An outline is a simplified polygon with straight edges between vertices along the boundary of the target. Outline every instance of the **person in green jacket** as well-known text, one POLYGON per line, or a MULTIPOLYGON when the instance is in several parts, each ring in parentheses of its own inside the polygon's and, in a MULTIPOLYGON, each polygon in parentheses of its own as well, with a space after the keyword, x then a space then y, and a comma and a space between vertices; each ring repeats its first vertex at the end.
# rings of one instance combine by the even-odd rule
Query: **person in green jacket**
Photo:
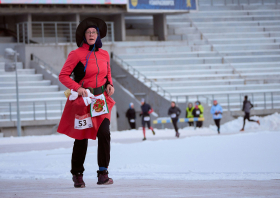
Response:
MULTIPOLYGON (((189 103, 187 108, 186 109, 186 118, 193 118, 194 117, 192 111, 193 113, 194 108, 192 103, 189 103)), ((189 124, 189 126, 193 126, 194 123, 192 122, 188 122, 189 124)))
MULTIPOLYGON (((204 108, 201 104, 200 101, 196 101, 195 104, 198 105, 199 110, 201 111, 200 118, 203 118, 204 117, 203 112, 204 114, 204 108)), ((203 124, 203 121, 201 121, 201 128, 203 124)))

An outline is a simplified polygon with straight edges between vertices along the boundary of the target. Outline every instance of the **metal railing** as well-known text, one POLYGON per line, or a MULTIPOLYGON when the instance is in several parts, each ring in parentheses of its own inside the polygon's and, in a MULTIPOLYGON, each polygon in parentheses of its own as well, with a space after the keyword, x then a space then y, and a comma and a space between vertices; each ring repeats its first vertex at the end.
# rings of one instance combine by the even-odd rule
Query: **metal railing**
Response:
POLYGON ((244 96, 247 95, 254 106, 254 103, 257 108, 264 109, 280 109, 280 91, 276 91, 274 92, 259 92, 237 93, 214 94, 208 96, 202 95, 193 95, 179 96, 179 100, 177 97, 177 101, 179 101, 180 97, 185 99, 186 103, 193 101, 200 101, 205 103, 208 105, 212 105, 213 101, 218 98, 218 102, 224 104, 221 106, 226 107, 228 111, 236 111, 236 109, 241 110, 243 105, 244 96), (221 97, 225 97, 222 100, 221 97), (188 99, 192 97, 192 100, 188 99))
POLYGON ((60 72, 55 69, 50 65, 48 64, 44 61, 37 57, 36 55, 32 54, 33 60, 39 64, 39 65, 44 67, 44 69, 56 75, 56 76, 60 76, 59 75, 60 72))
POLYGON ((143 78, 144 82, 149 82, 150 84, 150 86, 149 86, 151 89, 155 87, 157 92, 163 91, 163 97, 169 97, 170 100, 172 100, 172 95, 157 84, 152 80, 147 78, 147 77, 136 69, 134 68, 118 56, 113 53, 113 58, 115 61, 120 63, 122 67, 130 73, 139 80, 140 80, 141 76, 143 78))
MULTIPOLYGON (((50 100, 30 101, 20 101, 20 108, 21 120, 46 120, 56 118, 61 116, 66 102, 66 97, 65 100, 58 99, 54 100, 50 100)), ((17 115, 16 111, 17 109, 16 105, 16 101, 14 102, 0 102, 0 107, 5 113, 1 115, 0 120, 0 121, 5 120, 13 121, 17 120, 16 115, 17 115)))
MULTIPOLYGON (((30 22, 32 23, 26 22, 16 23, 17 31, 17 42, 20 43, 26 43, 28 44, 32 42, 33 43, 75 43, 76 34, 75 36, 75 34, 77 25, 76 22, 30 22)), ((114 23, 112 22, 106 22, 107 26, 107 36, 101 40, 104 42, 114 42, 114 23)))
MULTIPOLYGON (((258 1, 254 0, 220 0, 216 1, 216 3, 215 4, 215 0, 211 0, 209 1, 211 6, 220 5, 225 5, 223 6, 232 5, 252 5, 250 4, 259 5, 269 5, 273 4, 277 5, 280 4, 280 0, 269 0, 271 1, 263 0, 256 0, 258 1)), ((200 4, 200 0, 199 3, 200 7, 202 5, 208 5, 206 4, 200 4)))

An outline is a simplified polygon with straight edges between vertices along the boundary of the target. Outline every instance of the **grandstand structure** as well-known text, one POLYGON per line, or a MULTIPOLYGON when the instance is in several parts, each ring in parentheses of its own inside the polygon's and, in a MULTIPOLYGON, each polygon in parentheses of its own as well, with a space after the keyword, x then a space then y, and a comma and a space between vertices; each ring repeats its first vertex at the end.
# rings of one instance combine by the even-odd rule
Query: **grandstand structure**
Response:
MULTIPOLYGON (((124 54, 117 54, 117 61, 122 61, 123 67, 131 66, 130 70, 136 77, 140 75, 132 69, 138 70, 143 76, 139 78, 148 86, 152 86, 148 78, 167 92, 159 90, 156 85, 151 87, 169 100, 184 102, 200 100, 211 105, 213 99, 217 99, 226 111, 241 111, 244 95, 248 95, 257 110, 270 109, 280 109, 280 6, 277 1, 255 1, 248 4, 249 1, 211 1, 203 1, 199 0, 200 11, 189 14, 167 16, 168 40, 163 47, 160 43, 155 42, 153 46, 143 46, 139 49, 133 47, 124 54)), ((141 17, 139 21, 136 17, 127 17, 128 24, 135 22, 135 26, 141 33, 141 26, 146 28, 142 32, 149 33, 152 21, 151 17, 141 17), (143 21, 149 25, 144 26, 143 21)), ((134 36, 135 31, 129 34, 134 36)))
MULTIPOLYGON (((116 64, 128 73, 112 76, 118 81, 116 85, 122 94, 114 94, 117 105, 119 126, 128 127, 124 114, 128 106, 122 102, 125 96, 127 102, 132 101, 136 103, 139 98, 149 95, 157 100, 152 104, 159 117, 166 116, 166 109, 161 107, 168 105, 170 101, 177 101, 184 109, 187 102, 201 101, 209 107, 212 103, 213 99, 217 99, 227 113, 232 115, 240 113, 244 95, 248 95, 255 107, 254 113, 260 115, 279 111, 280 107, 280 0, 199 0, 199 11, 185 14, 166 14, 166 30, 165 41, 161 41, 154 33, 155 28, 153 16, 145 15, 125 15, 123 6, 116 8, 113 15, 109 17, 101 16, 107 21, 110 38, 104 41, 104 49, 113 53, 112 64, 116 64)), ((23 126, 43 126, 48 125, 52 127, 58 123, 65 104, 66 99, 63 93, 65 90, 56 83, 58 72, 52 72, 52 66, 60 70, 70 50, 76 49, 74 31, 79 20, 89 16, 89 8, 84 15, 82 6, 77 5, 80 9, 59 17, 61 21, 53 21, 57 16, 48 16, 44 23, 45 16, 38 14, 38 10, 32 15, 32 6, 28 6, 18 12, 29 12, 18 25, 19 32, 14 22, 13 37, 0 37, 0 42, 11 43, 3 46, 10 46, 19 50, 23 63, 17 63, 20 84, 19 89, 20 108, 23 126), (45 39, 41 36, 46 24, 51 24, 53 29, 47 29, 51 34, 45 39), (30 53, 38 55, 37 60, 30 60, 30 53), (58 29, 58 36, 51 35, 58 29), (61 59, 58 65, 52 62, 61 59), (38 61, 41 57, 45 61, 38 61), (60 30, 67 28, 65 32, 60 30), (32 34, 28 32, 31 28, 32 34), (18 35, 18 39, 13 39, 18 35)), ((0 120, 0 133, 5 126, 7 130, 12 130, 16 125, 16 114, 15 73, 7 70, 4 59, 4 50, 0 49, 0 120)), ((53 8, 60 12, 67 8, 57 6, 53 8)), ((204 113, 205 119, 210 120, 211 114, 204 113)), ((16 5, 9 9, 20 9, 16 5)))

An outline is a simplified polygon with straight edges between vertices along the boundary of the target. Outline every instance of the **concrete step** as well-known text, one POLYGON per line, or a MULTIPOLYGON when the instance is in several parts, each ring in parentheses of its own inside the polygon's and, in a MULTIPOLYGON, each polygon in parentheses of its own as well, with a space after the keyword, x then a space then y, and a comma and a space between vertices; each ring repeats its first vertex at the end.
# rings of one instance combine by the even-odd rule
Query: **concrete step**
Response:
MULTIPOLYGON (((47 92, 58 91, 59 88, 58 85, 51 85, 47 86, 20 86, 18 91, 20 92, 18 93, 28 93, 32 92, 36 93, 37 92, 41 92, 41 95, 43 92, 47 92)), ((14 87, 2 87, 0 90, 0 94, 16 93, 16 88, 14 87)))
MULTIPOLYGON (((29 74, 25 75, 18 75, 18 80, 21 81, 36 81, 43 80, 43 75, 41 74, 29 74)), ((1 84, 3 82, 10 82, 15 81, 16 78, 14 74, 10 75, 12 74, 7 75, 9 74, 0 74, 0 80, 1 84)))
POLYGON ((224 51, 220 52, 221 55, 226 56, 244 56, 261 55, 280 55, 280 48, 279 50, 275 49, 276 50, 254 50, 246 51, 242 50, 238 51, 224 51))
POLYGON ((264 63, 260 62, 252 62, 248 63, 234 63, 230 64, 235 68, 237 69, 240 68, 258 68, 273 67, 279 67, 280 63, 280 62, 266 62, 264 63))
POLYGON ((218 63, 222 63, 222 58, 218 57, 196 57, 192 57, 190 58, 171 58, 145 59, 124 59, 125 62, 132 66, 141 65, 172 65, 175 61, 176 63, 177 64, 204 64, 218 63))
MULTIPOLYGON (((22 81, 19 83, 19 87, 34 86, 47 86, 51 85, 51 81, 49 80, 43 80, 41 81, 22 81)), ((8 82, 2 82, 0 83, 0 87, 15 87, 16 83, 14 81, 10 81, 8 82)))
POLYGON ((268 38, 235 38, 217 39, 208 39, 211 44, 234 44, 239 43, 246 44, 244 43, 252 44, 256 43, 260 44, 261 43, 265 44, 276 43, 280 43, 280 37, 270 37, 268 38))
POLYGON ((218 85, 214 86, 210 85, 189 87, 180 86, 172 87, 163 87, 165 90, 172 94, 181 93, 185 92, 186 94, 189 93, 194 93, 192 92, 203 94, 204 92, 215 91, 219 90, 220 91, 225 91, 244 90, 251 90, 258 89, 256 90, 271 89, 279 89, 280 91, 280 84, 266 84, 262 85, 218 85))
POLYGON ((147 75, 159 75, 157 76, 165 75, 169 74, 170 76, 175 75, 179 75, 183 73, 187 73, 189 75, 197 75, 206 73, 209 74, 214 74, 212 75, 219 74, 230 74, 234 73, 233 69, 229 67, 225 69, 204 69, 206 70, 201 69, 197 69, 193 68, 192 70, 187 69, 173 70, 167 70, 153 71, 145 70, 147 71, 142 71, 142 74, 147 75))
MULTIPOLYGON (((165 81, 155 82, 162 87, 168 87, 168 86, 172 87, 181 86, 185 87, 198 86, 213 85, 211 86, 222 85, 243 85, 245 84, 245 80, 243 79, 229 79, 227 80, 222 79, 218 80, 187 80, 175 81, 177 80, 169 81, 165 81)), ((149 86, 151 85, 147 81, 146 85, 149 86)))
POLYGON ((276 49, 280 49, 280 47, 278 43, 264 44, 259 44, 255 43, 253 44, 215 44, 214 47, 219 51, 228 51, 245 50, 261 50, 270 49, 268 50, 276 49))
MULTIPOLYGON (((34 111, 35 108, 35 111, 45 111, 46 108, 48 110, 46 111, 53 110, 61 110, 63 111, 66 101, 67 100, 62 100, 64 101, 54 101, 38 102, 38 101, 33 103, 31 102, 20 102, 19 107, 20 105, 20 110, 21 112, 30 111, 34 111)), ((2 113, 9 114, 10 112, 14 113, 18 110, 17 109, 16 103, 10 103, 12 104, 0 102, 0 113, 2 113)))
POLYGON ((172 96, 184 97, 189 96, 189 97, 193 96, 198 97, 196 96, 201 96, 208 97, 209 99, 213 96, 220 96, 227 97, 228 94, 230 98, 232 95, 239 96, 240 94, 243 95, 249 95, 253 94, 255 96, 253 97, 260 95, 258 96, 262 96, 265 94, 263 93, 271 94, 271 92, 276 93, 278 94, 280 91, 279 87, 278 89, 268 89, 250 90, 228 90, 218 91, 220 90, 212 91, 207 91, 202 93, 200 92, 185 93, 183 92, 175 93, 171 93, 172 96))
POLYGON ((260 62, 272 62, 274 61, 279 62, 280 60, 280 56, 278 55, 257 55, 255 56, 227 56, 226 59, 227 60, 231 63, 237 63, 260 62))
POLYGON ((218 55, 218 53, 216 52, 203 51, 200 51, 196 52, 171 52, 167 54, 165 53, 148 53, 130 54, 119 54, 118 56, 123 59, 138 59, 143 58, 147 59, 154 58, 174 58, 191 57, 214 57, 218 55))
MULTIPOLYGON (((139 59, 124 59, 125 62, 132 66, 143 65, 172 65, 176 60, 176 64, 208 64, 215 63, 213 64, 223 63, 223 60, 219 57, 192 57, 188 58, 167 58, 139 59)), ((280 56, 276 55, 258 55, 254 56, 227 56, 225 59, 231 63, 239 63, 258 62, 272 62, 274 61, 279 62, 280 60, 280 56)))
MULTIPOLYGON (((17 69, 17 71, 18 75, 31 74, 35 74, 35 69, 17 69)), ((0 73, 0 75, 6 75, 4 74, 11 75, 15 75, 15 71, 10 71, 12 72, 8 71, 4 73, 0 73)))
MULTIPOLYGON (((228 28, 218 26, 214 28, 204 27, 200 27, 199 29, 202 33, 206 34, 207 33, 231 33, 235 32, 237 33, 254 32, 278 32, 280 31, 280 27, 276 25, 277 26, 269 26, 261 27, 259 26, 255 27, 251 26, 247 27, 226 27, 228 28)), ((184 30, 189 28, 181 28, 176 31, 176 33, 180 34, 179 33, 183 34, 186 31, 184 30)))
MULTIPOLYGON (((267 67, 263 68, 255 68, 253 72, 255 73, 258 72, 274 72, 272 71, 276 72, 280 72, 280 67, 267 67)), ((237 71, 241 73, 241 74, 246 73, 250 73, 252 72, 252 68, 238 68, 237 71)))
MULTIPOLYGON (((36 101, 41 99, 44 100, 55 98, 58 98, 65 97, 64 95, 64 91, 60 91, 46 92, 42 92, 41 90, 35 93, 33 92, 25 93, 21 93, 19 94, 19 98, 20 100, 24 100, 29 99, 29 100, 34 99, 36 99, 36 101)), ((0 95, 0 101, 7 102, 12 101, 12 99, 16 100, 16 95, 15 93, 3 94, 5 93, 1 94, 0 95)))
MULTIPOLYGON (((50 110, 46 112, 44 111, 36 111, 34 117, 34 112, 32 111, 28 111, 20 112, 20 114, 21 120, 41 120, 50 119, 48 120, 55 119, 60 119, 62 114, 62 111, 60 110, 50 110), (35 116, 35 119, 34 118, 35 116)), ((0 121, 16 120, 17 118, 17 114, 16 112, 12 112, 12 119, 10 119, 10 114, 9 112, 3 113, 0 112, 0 121)))
POLYGON ((280 37, 280 32, 245 32, 241 33, 206 33, 202 35, 208 39, 224 39, 241 38, 261 38, 266 37, 264 38, 271 37, 280 37))
POLYGON ((166 70, 164 71, 170 70, 170 71, 174 70, 189 69, 187 70, 200 69, 224 69, 231 68, 229 64, 223 64, 219 63, 221 64, 201 64, 191 65, 193 64, 188 65, 184 64, 180 65, 175 64, 169 65, 141 65, 133 66, 133 68, 134 68, 141 72, 142 71, 148 71, 146 70, 153 71, 157 71, 166 70))
MULTIPOLYGON (((241 78, 240 75, 240 74, 235 73, 237 74, 214 74, 216 75, 210 74, 191 75, 187 74, 180 74, 171 76, 169 75, 160 75, 162 76, 154 75, 146 75, 147 78, 157 81, 158 83, 161 81, 176 79, 177 80, 182 79, 180 80, 187 79, 196 80, 213 79, 211 80, 218 79, 236 79, 241 78)), ((242 73, 242 78, 247 79, 253 79, 257 78, 262 79, 275 78, 279 78, 280 76, 280 72, 253 72, 251 73, 242 73)))

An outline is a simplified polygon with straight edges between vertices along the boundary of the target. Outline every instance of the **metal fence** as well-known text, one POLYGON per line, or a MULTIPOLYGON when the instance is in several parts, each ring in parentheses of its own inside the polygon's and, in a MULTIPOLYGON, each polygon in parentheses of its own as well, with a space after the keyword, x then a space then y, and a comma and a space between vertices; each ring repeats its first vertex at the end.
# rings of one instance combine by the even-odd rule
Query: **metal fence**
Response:
POLYGON ((212 5, 210 6, 223 5, 225 6, 230 5, 274 5, 272 4, 276 5, 280 4, 280 0, 209 0, 208 4, 202 3, 201 4, 199 0, 199 5, 212 5))
MULTIPOLYGON (((29 25, 28 22, 20 22, 22 23, 17 23, 17 42, 20 43, 57 43, 75 43, 75 36, 76 26, 77 28, 76 22, 31 22, 29 25)), ((106 22, 107 26, 107 36, 101 40, 104 42, 114 42, 114 23, 112 22, 106 22)))

